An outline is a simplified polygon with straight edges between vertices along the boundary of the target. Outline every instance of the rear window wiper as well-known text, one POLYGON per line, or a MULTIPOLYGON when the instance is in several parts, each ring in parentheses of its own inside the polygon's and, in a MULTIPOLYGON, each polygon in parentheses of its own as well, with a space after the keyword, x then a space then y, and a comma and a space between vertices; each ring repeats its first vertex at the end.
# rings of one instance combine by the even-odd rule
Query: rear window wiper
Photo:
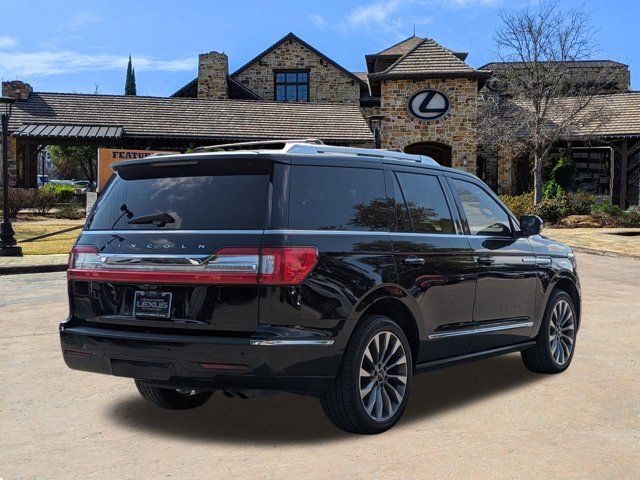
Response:
POLYGON ((164 227, 168 223, 175 223, 175 218, 167 213, 161 213, 159 214, 154 214, 137 217, 131 219, 126 223, 131 224, 152 224, 159 227, 164 227))

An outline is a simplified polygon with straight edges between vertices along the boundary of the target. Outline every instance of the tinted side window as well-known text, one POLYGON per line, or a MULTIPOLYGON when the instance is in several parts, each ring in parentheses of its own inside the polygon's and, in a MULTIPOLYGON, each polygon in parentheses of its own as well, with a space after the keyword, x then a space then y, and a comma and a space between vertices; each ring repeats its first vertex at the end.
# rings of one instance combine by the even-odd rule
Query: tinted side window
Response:
POLYGON ((330 167, 300 166, 291 166, 290 206, 290 228, 312 230, 365 230, 388 231, 388 224, 386 195, 382 170, 330 167))
POLYGON ((464 181, 453 179, 452 182, 464 211, 471 234, 476 235, 511 235, 511 230, 509 218, 507 214, 493 198, 480 187, 472 183, 464 181))
MULTIPOLYGON (((406 208, 397 208, 396 213, 400 215, 397 226, 399 231, 407 231, 407 227, 412 227, 412 231, 419 233, 451 234, 455 232, 451 214, 449 209, 441 186, 436 176, 431 175, 396 172, 396 176, 399 183, 406 208), (410 223, 405 219, 407 210, 410 223)), ((396 198, 396 202, 400 199, 396 198)))

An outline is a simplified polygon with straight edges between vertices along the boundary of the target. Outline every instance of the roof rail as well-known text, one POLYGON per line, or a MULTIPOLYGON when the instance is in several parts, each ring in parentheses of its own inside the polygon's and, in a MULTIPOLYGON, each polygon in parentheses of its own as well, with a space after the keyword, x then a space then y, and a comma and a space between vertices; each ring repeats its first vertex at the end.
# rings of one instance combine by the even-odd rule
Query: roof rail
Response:
POLYGON ((438 163, 430 157, 422 155, 411 154, 395 151, 380 149, 357 148, 349 147, 324 145, 301 143, 293 143, 288 145, 285 149, 287 153, 308 154, 326 154, 349 155, 404 161, 416 163, 421 163, 429 165, 438 165, 438 163))
POLYGON ((279 150, 285 153, 300 154, 311 154, 346 155, 402 161, 432 165, 439 165, 436 161, 427 156, 421 155, 409 154, 398 151, 379 149, 363 148, 359 148, 325 145, 320 139, 294 139, 292 140, 274 140, 236 143, 199 147, 193 150, 194 153, 201 152, 229 151, 246 150, 279 150))
POLYGON ((284 150, 288 144, 296 143, 315 144, 324 144, 320 139, 309 138, 307 139, 296 139, 274 140, 256 141, 232 143, 216 145, 204 146, 193 149, 194 153, 200 152, 221 151, 248 150, 261 150, 265 149, 284 150))

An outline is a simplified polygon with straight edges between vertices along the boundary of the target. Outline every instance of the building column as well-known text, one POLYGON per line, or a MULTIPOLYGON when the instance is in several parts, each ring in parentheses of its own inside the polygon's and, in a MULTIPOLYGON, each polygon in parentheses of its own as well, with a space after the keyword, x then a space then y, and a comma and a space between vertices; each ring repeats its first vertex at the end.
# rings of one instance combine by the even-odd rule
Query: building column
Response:
MULTIPOLYGON (((17 183, 17 160, 16 162, 17 154, 16 156, 17 148, 17 139, 10 135, 8 139, 8 161, 9 183, 10 187, 15 187, 17 183)), ((0 175, 0 185, 2 185, 2 178, 0 175)), ((0 168, 1 166, 2 158, 0 155, 0 168)), ((0 145, 0 153, 2 148, 0 145)))
POLYGON ((502 195, 505 194, 513 194, 514 190, 514 174, 515 170, 514 165, 515 156, 511 150, 505 147, 498 147, 498 194, 502 195))
POLYGON ((619 194, 618 199, 618 205, 623 209, 627 209, 627 204, 628 174, 633 165, 630 165, 630 161, 639 150, 640 152, 640 140, 632 141, 625 139, 616 144, 615 142, 611 144, 615 154, 619 155, 620 159, 620 165, 619 178, 615 168, 613 170, 614 177, 612 182, 614 189, 617 185, 619 194))

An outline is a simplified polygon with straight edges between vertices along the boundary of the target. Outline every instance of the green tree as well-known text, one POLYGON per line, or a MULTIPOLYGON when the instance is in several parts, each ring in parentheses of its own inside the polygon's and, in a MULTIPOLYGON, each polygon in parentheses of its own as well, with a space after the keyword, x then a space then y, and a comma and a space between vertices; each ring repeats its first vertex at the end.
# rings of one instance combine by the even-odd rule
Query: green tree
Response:
POLYGON ((135 72, 134 68, 132 66, 132 60, 130 54, 127 69, 125 85, 125 95, 130 95, 134 96, 137 95, 136 87, 135 72))
POLYGON ((97 147, 63 146, 52 146, 48 148, 59 178, 76 179, 85 179, 94 182, 97 176, 96 170, 97 166, 97 147))

